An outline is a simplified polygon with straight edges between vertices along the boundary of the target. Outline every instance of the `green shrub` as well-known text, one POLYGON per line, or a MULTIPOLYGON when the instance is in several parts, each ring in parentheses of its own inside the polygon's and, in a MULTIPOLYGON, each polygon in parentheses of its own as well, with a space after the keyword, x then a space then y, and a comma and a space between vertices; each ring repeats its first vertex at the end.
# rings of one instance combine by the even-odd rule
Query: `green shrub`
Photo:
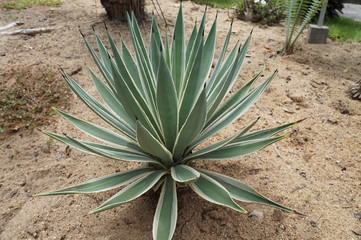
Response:
POLYGON ((194 2, 200 4, 206 4, 214 7, 223 8, 231 8, 232 6, 233 0, 191 0, 194 2))
POLYGON ((242 20, 254 22, 259 22, 262 24, 272 25, 273 24, 278 24, 283 17, 284 19, 284 5, 282 0, 262 0, 258 1, 252 0, 235 0, 235 8, 240 19, 242 20))
POLYGON ((171 239, 175 230, 177 218, 177 186, 189 186, 201 197, 211 202, 231 208, 242 213, 248 213, 234 200, 266 204, 290 212, 294 210, 275 203, 240 181, 218 173, 198 168, 195 163, 200 160, 217 160, 237 158, 252 153, 284 138, 289 135, 273 136, 297 123, 295 122, 260 131, 250 131, 259 119, 247 124, 236 133, 220 141, 200 149, 197 146, 235 121, 251 107, 262 93, 276 74, 274 73, 256 87, 251 88, 261 74, 260 73, 226 100, 225 97, 235 83, 247 51, 251 35, 242 46, 238 43, 226 54, 231 32, 230 28, 217 62, 209 77, 215 49, 217 19, 213 24, 207 36, 204 40, 205 13, 199 27, 195 25, 186 46, 182 11, 180 7, 170 45, 167 36, 163 42, 155 20, 153 19, 149 46, 146 50, 139 27, 134 16, 127 17, 135 53, 134 58, 125 44, 121 40, 121 53, 108 32, 110 54, 98 36, 94 33, 97 44, 99 55, 84 37, 85 43, 104 77, 105 83, 90 69, 90 75, 99 94, 107 106, 92 97, 75 81, 64 72, 65 80, 82 101, 101 118, 117 130, 114 132, 57 110, 62 116, 84 132, 107 144, 78 140, 70 136, 44 132, 50 136, 80 150, 93 154, 118 160, 134 162, 145 162, 147 166, 94 179, 76 186, 40 195, 74 194, 100 192, 129 184, 90 213, 96 213, 119 206, 140 196, 149 190, 162 189, 153 222, 153 238, 159 240, 171 239))

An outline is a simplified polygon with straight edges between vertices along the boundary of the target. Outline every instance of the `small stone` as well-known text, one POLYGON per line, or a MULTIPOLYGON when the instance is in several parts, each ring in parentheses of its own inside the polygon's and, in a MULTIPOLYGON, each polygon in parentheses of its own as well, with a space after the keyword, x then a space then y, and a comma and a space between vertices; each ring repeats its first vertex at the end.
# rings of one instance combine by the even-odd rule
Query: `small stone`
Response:
MULTIPOLYGON (((306 153, 306 154, 303 155, 303 159, 307 162, 311 160, 313 155, 311 154, 306 153)), ((306 173, 305 176, 306 178, 306 173)), ((301 176, 301 173, 300 174, 301 176)))
POLYGON ((354 216, 355 218, 361 221, 361 213, 355 213, 354 216))
POLYGON ((283 220, 284 218, 283 212, 279 209, 274 209, 272 216, 272 219, 275 221, 279 221, 279 222, 283 220))
POLYGON ((22 187, 26 185, 26 182, 24 181, 19 185, 22 187))
POLYGON ((0 53, 0 55, 1 57, 6 56, 6 53, 0 53))
POLYGON ((347 109, 343 109, 339 112, 342 114, 350 114, 349 110, 347 109))
POLYGON ((61 160, 62 156, 62 154, 60 153, 58 153, 56 159, 57 161, 61 160))
POLYGON ((37 152, 35 152, 34 155, 34 157, 38 157, 40 154, 37 152))
POLYGON ((12 198, 17 194, 18 190, 17 189, 12 191, 9 193, 9 198, 12 198))
POLYGON ((50 153, 50 149, 48 145, 44 145, 44 147, 43 145, 41 149, 43 153, 49 154, 50 153))
POLYGON ((317 227, 317 223, 314 221, 310 221, 310 225, 313 227, 317 227))
POLYGON ((338 121, 334 120, 336 121, 328 119, 326 120, 326 124, 338 125, 338 121))
POLYGON ((258 221, 262 221, 264 216, 263 212, 255 210, 252 211, 252 212, 248 214, 248 218, 252 220, 258 221))
POLYGON ((305 172, 300 172, 299 175, 305 178, 306 180, 307 178, 307 176, 305 172))

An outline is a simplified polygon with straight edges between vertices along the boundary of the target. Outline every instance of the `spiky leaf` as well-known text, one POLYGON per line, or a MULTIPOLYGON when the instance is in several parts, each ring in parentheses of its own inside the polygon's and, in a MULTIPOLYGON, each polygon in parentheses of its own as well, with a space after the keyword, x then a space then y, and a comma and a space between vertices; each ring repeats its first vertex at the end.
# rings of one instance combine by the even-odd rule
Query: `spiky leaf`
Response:
POLYGON ((172 177, 175 181, 184 183, 187 182, 191 182, 197 180, 200 176, 199 172, 193 168, 183 164, 181 165, 177 165, 171 168, 171 175, 172 177))
POLYGON ((259 203, 269 205, 273 207, 279 208, 283 210, 288 212, 292 212, 293 210, 289 208, 283 206, 275 202, 270 200, 257 192, 252 188, 246 184, 240 181, 221 174, 210 171, 204 170, 197 170, 205 174, 218 182, 228 190, 232 198, 244 202, 248 202, 259 203))
POLYGON ((165 179, 158 203, 156 211, 154 218, 153 227, 153 240, 170 240, 174 233, 176 227, 177 215, 177 201, 176 184, 170 176, 167 176, 165 179))
POLYGON ((126 187, 112 197, 102 204, 97 208, 90 212, 90 214, 92 214, 104 211, 113 208, 122 204, 130 201, 140 196, 146 192, 154 186, 166 172, 161 170, 157 170, 159 171, 154 171, 142 177, 126 187))
POLYGON ((72 187, 66 188, 52 192, 46 193, 37 194, 36 196, 58 195, 67 194, 93 193, 101 192, 113 189, 127 184, 138 178, 139 178, 151 172, 154 172, 154 168, 140 168, 136 169, 109 175, 93 179, 72 187))
POLYGON ((199 178, 196 182, 193 182, 189 183, 190 187, 201 197, 208 201, 221 205, 231 208, 242 213, 247 213, 247 211, 239 206, 238 205, 238 204, 234 202, 230 196, 229 192, 219 183, 213 179, 204 174, 201 173, 200 177, 199 178))

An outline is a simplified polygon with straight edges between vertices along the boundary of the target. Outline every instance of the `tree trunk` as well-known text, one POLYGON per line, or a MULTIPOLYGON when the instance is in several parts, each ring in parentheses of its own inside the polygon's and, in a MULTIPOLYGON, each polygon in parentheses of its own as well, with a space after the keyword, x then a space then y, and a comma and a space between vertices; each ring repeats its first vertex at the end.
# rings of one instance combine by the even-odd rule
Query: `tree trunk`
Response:
POLYGON ((144 0, 101 0, 101 3, 106 10, 108 16, 110 20, 119 21, 125 21, 126 19, 126 13, 129 12, 134 12, 135 16, 139 19, 144 18, 145 15, 144 10, 144 0))

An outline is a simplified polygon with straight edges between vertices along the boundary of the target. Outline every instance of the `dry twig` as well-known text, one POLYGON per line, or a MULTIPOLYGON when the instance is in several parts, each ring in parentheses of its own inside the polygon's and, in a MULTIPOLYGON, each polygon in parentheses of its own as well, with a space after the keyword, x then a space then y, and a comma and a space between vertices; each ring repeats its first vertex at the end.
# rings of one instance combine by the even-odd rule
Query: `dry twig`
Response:
POLYGON ((25 23, 17 22, 13 22, 5 26, 1 27, 0 28, 0 32, 5 30, 16 26, 22 25, 25 23))
POLYGON ((0 34, 7 35, 18 35, 22 34, 27 35, 33 35, 31 36, 41 33, 47 33, 52 31, 54 29, 44 28, 38 28, 34 29, 23 29, 7 32, 0 32, 0 34))

